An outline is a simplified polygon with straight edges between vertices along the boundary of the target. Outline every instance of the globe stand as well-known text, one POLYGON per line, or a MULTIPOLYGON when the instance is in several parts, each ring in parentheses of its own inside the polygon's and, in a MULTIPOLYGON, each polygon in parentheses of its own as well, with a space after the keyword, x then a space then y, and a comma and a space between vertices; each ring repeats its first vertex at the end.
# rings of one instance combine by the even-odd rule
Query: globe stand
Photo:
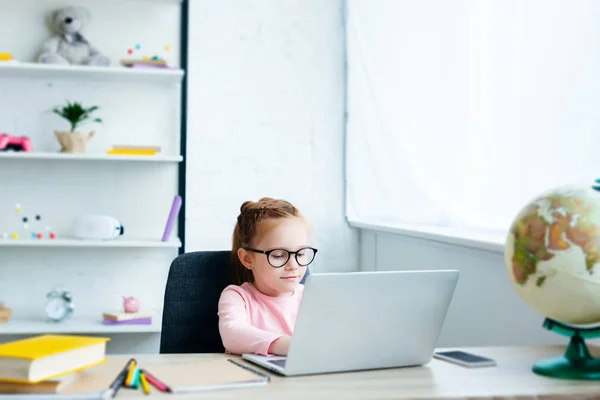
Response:
POLYGON ((600 358, 594 358, 589 351, 584 339, 589 338, 596 338, 600 337, 600 327, 588 328, 575 328, 546 318, 543 324, 544 328, 564 336, 570 337, 570 341, 563 355, 549 358, 541 360, 535 363, 532 369, 534 373, 554 378, 578 380, 600 380, 600 358))

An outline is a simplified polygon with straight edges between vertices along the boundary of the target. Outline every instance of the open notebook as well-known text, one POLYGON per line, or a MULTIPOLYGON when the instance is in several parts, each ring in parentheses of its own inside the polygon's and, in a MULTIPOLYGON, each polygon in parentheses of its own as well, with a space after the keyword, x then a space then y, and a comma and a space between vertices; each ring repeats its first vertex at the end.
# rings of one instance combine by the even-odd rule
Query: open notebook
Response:
MULTIPOLYGON (((177 362, 154 364, 140 360, 140 367, 159 379, 171 388, 174 393, 179 393, 228 389, 252 386, 263 385, 269 382, 269 376, 237 361, 232 362, 224 358, 189 362, 177 362)), ((83 372, 76 381, 57 394, 51 395, 0 395, 0 399, 13 400, 25 399, 56 400, 77 398, 78 399, 102 399, 109 386, 122 369, 126 361, 122 358, 114 359, 109 358, 108 362, 91 368, 83 372)), ((145 396, 141 390, 134 390, 126 388, 121 388, 118 393, 117 398, 141 397, 145 396)), ((151 396, 170 396, 151 387, 151 396)))

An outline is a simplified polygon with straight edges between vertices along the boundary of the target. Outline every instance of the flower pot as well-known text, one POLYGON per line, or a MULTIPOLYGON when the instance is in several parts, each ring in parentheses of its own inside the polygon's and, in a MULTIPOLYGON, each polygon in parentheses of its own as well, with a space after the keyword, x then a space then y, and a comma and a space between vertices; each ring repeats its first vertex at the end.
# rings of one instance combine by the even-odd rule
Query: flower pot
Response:
POLYGON ((57 138, 61 146, 60 152, 67 153, 84 153, 87 142, 93 137, 95 131, 91 131, 87 133, 82 132, 60 131, 55 131, 55 135, 57 138))
POLYGON ((6 323, 11 318, 12 314, 12 310, 8 308, 4 307, 4 306, 1 302, 0 304, 0 324, 6 323))

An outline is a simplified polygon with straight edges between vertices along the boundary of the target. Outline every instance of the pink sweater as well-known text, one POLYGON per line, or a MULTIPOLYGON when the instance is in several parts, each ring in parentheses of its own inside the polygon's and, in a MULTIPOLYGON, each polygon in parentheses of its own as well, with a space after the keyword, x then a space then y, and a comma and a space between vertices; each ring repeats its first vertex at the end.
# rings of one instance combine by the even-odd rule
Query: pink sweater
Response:
POLYGON ((278 297, 272 297, 262 294, 251 283, 245 283, 240 286, 230 285, 222 292, 218 305, 219 327, 221 337, 226 351, 236 354, 250 353, 268 355, 268 349, 275 340, 286 335, 291 336, 293 331, 303 292, 304 286, 300 284, 292 296, 278 297))

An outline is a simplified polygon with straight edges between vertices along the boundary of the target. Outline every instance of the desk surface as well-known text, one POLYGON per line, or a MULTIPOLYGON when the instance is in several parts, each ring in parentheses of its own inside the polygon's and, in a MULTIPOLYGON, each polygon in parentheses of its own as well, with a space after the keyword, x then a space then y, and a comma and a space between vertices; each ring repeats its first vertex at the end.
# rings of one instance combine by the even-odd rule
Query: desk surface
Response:
MULTIPOLYGON (((203 398, 218 399, 256 398, 277 400, 294 398, 313 399, 317 398, 342 399, 485 399, 585 399, 600 399, 600 382, 558 380, 539 376, 531 372, 531 365, 539 359, 562 354, 565 346, 545 346, 541 347, 509 347, 461 348, 497 360, 497 367, 470 369, 434 359, 425 366, 419 367, 295 377, 282 377, 269 373, 272 378, 271 382, 264 386, 233 389, 181 395, 168 395, 173 399, 203 398)), ((152 363, 178 360, 211 359, 226 356, 221 354, 202 354, 197 355, 141 355, 136 357, 141 363, 148 362, 152 363)), ((143 397, 143 393, 136 391, 122 391, 117 398, 143 397)), ((590 346, 590 351, 600 357, 600 348, 590 346)), ((111 356, 125 363, 129 356, 111 356)))

